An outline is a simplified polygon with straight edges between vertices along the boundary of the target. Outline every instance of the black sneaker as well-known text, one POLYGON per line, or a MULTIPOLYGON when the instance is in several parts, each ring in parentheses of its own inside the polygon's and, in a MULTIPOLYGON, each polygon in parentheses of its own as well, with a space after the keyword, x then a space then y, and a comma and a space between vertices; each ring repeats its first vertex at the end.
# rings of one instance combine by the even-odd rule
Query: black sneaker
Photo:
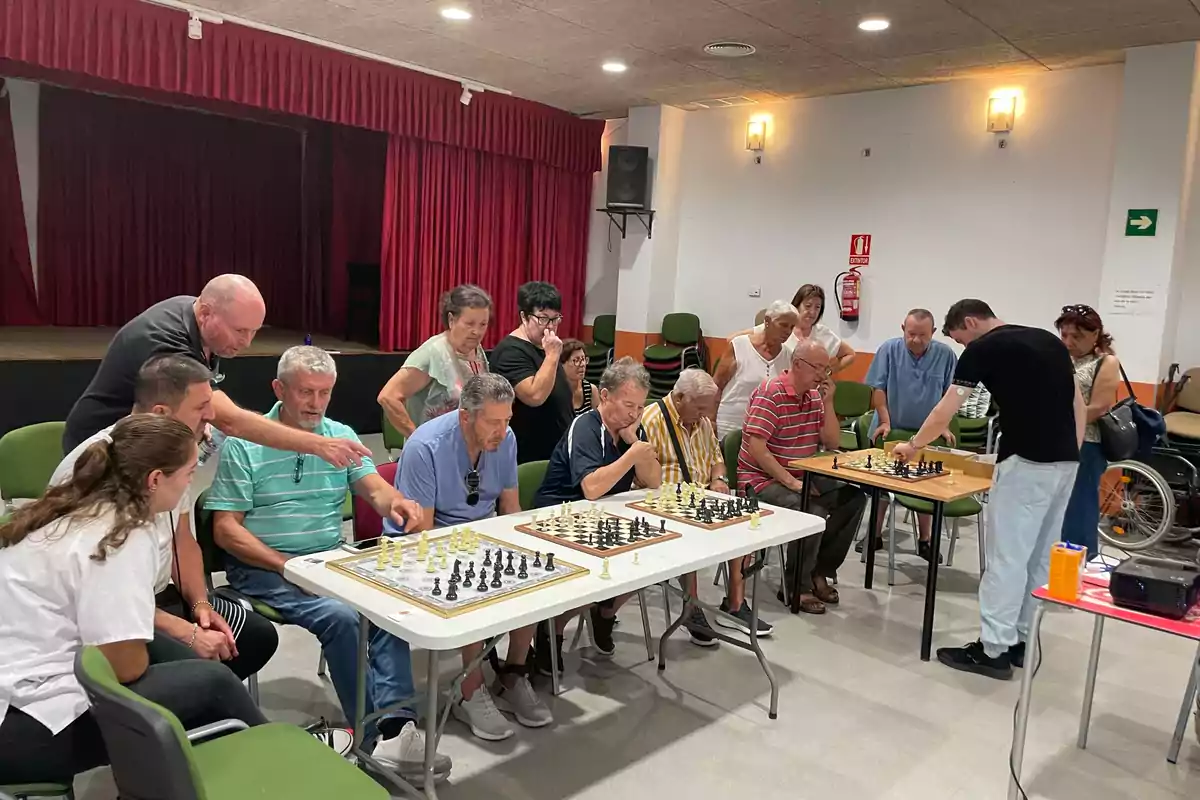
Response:
MULTIPOLYGON (((918 553, 921 558, 928 562, 930 561, 932 552, 931 542, 918 540, 918 553)), ((943 557, 939 551, 937 559, 939 565, 943 564, 943 557)))
POLYGON ((598 604, 590 607, 590 616, 592 627, 593 644, 599 653, 606 656, 611 656, 615 651, 615 643, 612 635, 616 617, 604 617, 598 604))
POLYGON ((981 642, 977 640, 962 647, 937 649, 937 657, 940 662, 956 670, 975 673, 999 680, 1010 680, 1013 673, 1012 665, 1007 652, 996 658, 987 657, 981 642))
MULTIPOLYGON (((552 665, 549 639, 544 627, 539 624, 533 654, 533 662, 539 675, 552 678, 552 665)), ((558 661, 558 669, 560 676, 564 673, 563 654, 563 644, 564 640, 562 636, 556 636, 556 646, 558 661)))
POLYGON ((690 636, 691 643, 701 647, 715 647, 720 643, 714 636, 715 631, 711 627, 703 611, 698 608, 694 608, 691 615, 685 624, 690 636))
POLYGON ((1024 667, 1026 644, 1025 642, 1019 642, 1008 649, 1008 658, 1013 667, 1020 668, 1024 667))
MULTIPOLYGON (((877 536, 875 540, 875 551, 882 551, 886 546, 886 542, 885 538, 881 536, 877 536)), ((855 543, 855 552, 860 554, 863 553, 865 546, 866 536, 855 543)))
MULTIPOLYGON (((750 635, 750 624, 752 616, 752 610, 744 599, 739 610, 732 612, 729 609, 728 599, 724 599, 720 607, 721 611, 732 616, 718 615, 715 622, 723 627, 739 631, 748 636, 750 635)), ((773 626, 760 618, 758 622, 758 637, 768 637, 772 635, 774 630, 773 626)))

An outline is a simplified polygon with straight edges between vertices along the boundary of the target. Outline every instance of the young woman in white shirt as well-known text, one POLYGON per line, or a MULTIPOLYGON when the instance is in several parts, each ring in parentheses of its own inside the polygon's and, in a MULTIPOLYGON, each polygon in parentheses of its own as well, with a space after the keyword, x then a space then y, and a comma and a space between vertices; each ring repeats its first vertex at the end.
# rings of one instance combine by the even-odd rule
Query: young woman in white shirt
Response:
POLYGON ((792 302, 799 312, 799 320, 789 341, 792 348, 802 340, 811 339, 819 342, 829 355, 834 375, 849 367, 856 357, 856 352, 830 328, 821 323, 825 306, 825 292, 818 284, 804 284, 796 293, 792 302))
POLYGON ((108 762, 100 730, 88 711, 88 699, 74 676, 74 659, 84 645, 97 645, 109 660, 119 680, 137 693, 175 713, 186 729, 231 717, 255 726, 266 721, 234 674, 220 662, 195 659, 150 665, 146 645, 154 637, 154 586, 159 564, 153 528, 155 515, 176 507, 197 466, 196 434, 184 423, 158 415, 134 415, 118 423, 107 437, 92 444, 79 457, 70 481, 49 489, 42 499, 21 508, 0 529, 0 650, 6 657, 0 664, 0 785, 69 780, 77 773, 108 762))

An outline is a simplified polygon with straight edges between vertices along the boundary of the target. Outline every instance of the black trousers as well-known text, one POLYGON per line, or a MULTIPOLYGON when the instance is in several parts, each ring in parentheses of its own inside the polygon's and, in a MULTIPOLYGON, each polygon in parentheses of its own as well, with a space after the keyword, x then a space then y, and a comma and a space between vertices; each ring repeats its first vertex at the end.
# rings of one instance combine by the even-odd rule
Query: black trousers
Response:
MULTIPOLYGON (((108 757, 98 725, 90 712, 85 713, 56 735, 38 721, 17 708, 9 708, 0 728, 0 785, 43 782, 70 783, 76 774, 108 763, 108 757)), ((192 658, 168 663, 152 664, 141 677, 127 686, 134 692, 172 712, 186 730, 225 719, 238 719, 253 727, 267 721, 233 672, 220 663, 192 658)))
MULTIPOLYGON (((244 680, 260 671, 275 653, 278 646, 278 632, 274 625, 264 617, 239 605, 214 595, 211 599, 216 611, 222 615, 233 631, 239 655, 224 664, 240 679, 244 680)), ((158 632, 148 647, 151 663, 157 663, 200 658, 186 644, 158 632)), ((159 609, 188 621, 193 621, 190 611, 175 586, 170 585, 156 597, 156 604, 159 609)))
MULTIPOLYGON (((807 594, 813 590, 813 577, 833 578, 846 557, 867 505, 867 496, 861 489, 831 479, 815 476, 811 480, 816 493, 809 501, 809 513, 826 518, 826 529, 823 533, 792 542, 788 545, 784 579, 789 586, 793 585, 796 569, 800 569, 800 591, 807 594)), ((764 502, 800 511, 803 499, 800 494, 775 483, 770 483, 759 490, 758 495, 764 502)))

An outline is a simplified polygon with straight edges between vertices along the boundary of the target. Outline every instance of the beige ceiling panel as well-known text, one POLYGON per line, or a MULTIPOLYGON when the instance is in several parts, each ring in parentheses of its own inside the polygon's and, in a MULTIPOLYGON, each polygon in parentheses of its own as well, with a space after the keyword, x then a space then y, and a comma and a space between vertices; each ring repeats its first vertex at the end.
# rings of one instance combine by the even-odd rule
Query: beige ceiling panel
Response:
POLYGON ((970 67, 987 67, 999 65, 1028 66, 1040 68, 1038 62, 1030 60, 1019 50, 1008 44, 999 43, 985 46, 965 48, 887 59, 864 61, 863 66, 885 76, 899 78, 939 77, 958 69, 970 67))
POLYGON ((1032 56, 1042 60, 1080 57, 1124 48, 1193 40, 1200 38, 1200 14, 1195 19, 1185 22, 1130 26, 1100 31, 1088 31, 1033 39, 1015 40, 1014 44, 1032 56))
POLYGON ((1189 23, 1200 17, 1195 8, 1188 0, 947 0, 993 28, 1010 40, 1038 38, 1046 36, 1160 23, 1189 23))

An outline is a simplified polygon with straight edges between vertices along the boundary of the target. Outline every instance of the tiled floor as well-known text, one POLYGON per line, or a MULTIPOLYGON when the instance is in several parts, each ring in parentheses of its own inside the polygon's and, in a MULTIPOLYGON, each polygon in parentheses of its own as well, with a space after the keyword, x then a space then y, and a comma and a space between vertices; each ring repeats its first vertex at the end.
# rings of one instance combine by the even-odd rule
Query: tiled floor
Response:
MULTIPOLYGON (((768 685, 752 655, 726 647, 702 651, 677 633, 664 674, 645 661, 637 610, 632 604, 623 611, 616 657, 608 662, 591 659, 588 649, 568 658, 568 691, 552 703, 557 724, 495 745, 472 740, 463 727, 451 720, 441 749, 456 760, 453 775, 440 794, 443 799, 557 800, 561 798, 726 798, 752 794, 755 800, 858 799, 903 800, 982 800, 1006 797, 1009 743, 1019 682, 998 683, 918 660, 924 572, 914 556, 904 556, 897 586, 889 590, 881 567, 873 592, 862 590, 862 569, 853 553, 841 573, 842 606, 824 617, 790 616, 770 596, 761 603, 763 615, 776 624, 775 636, 763 645, 781 683, 780 718, 767 719, 768 685)), ((1082 614, 1052 612, 1043 624, 1044 663, 1036 679, 1026 755, 1026 787, 1030 797, 1064 800, 1159 800, 1200 797, 1200 747, 1190 729, 1176 767, 1164 758, 1195 647, 1184 641, 1110 622, 1106 631, 1088 751, 1074 746, 1092 620, 1082 614)), ((263 703, 272 719, 302 722, 318 715, 337 715, 331 687, 314 675, 319 651, 313 638, 296 628, 284 628, 279 652, 261 676, 263 703)), ((973 528, 965 529, 953 566, 942 570, 934 646, 960 643, 977 637, 977 563, 973 528)), ((82 778, 82 800, 108 800, 116 796, 104 772, 82 778)), ((664 622, 659 593, 651 593, 652 628, 661 632, 664 622)), ((423 675, 424 653, 414 657, 423 675)))

